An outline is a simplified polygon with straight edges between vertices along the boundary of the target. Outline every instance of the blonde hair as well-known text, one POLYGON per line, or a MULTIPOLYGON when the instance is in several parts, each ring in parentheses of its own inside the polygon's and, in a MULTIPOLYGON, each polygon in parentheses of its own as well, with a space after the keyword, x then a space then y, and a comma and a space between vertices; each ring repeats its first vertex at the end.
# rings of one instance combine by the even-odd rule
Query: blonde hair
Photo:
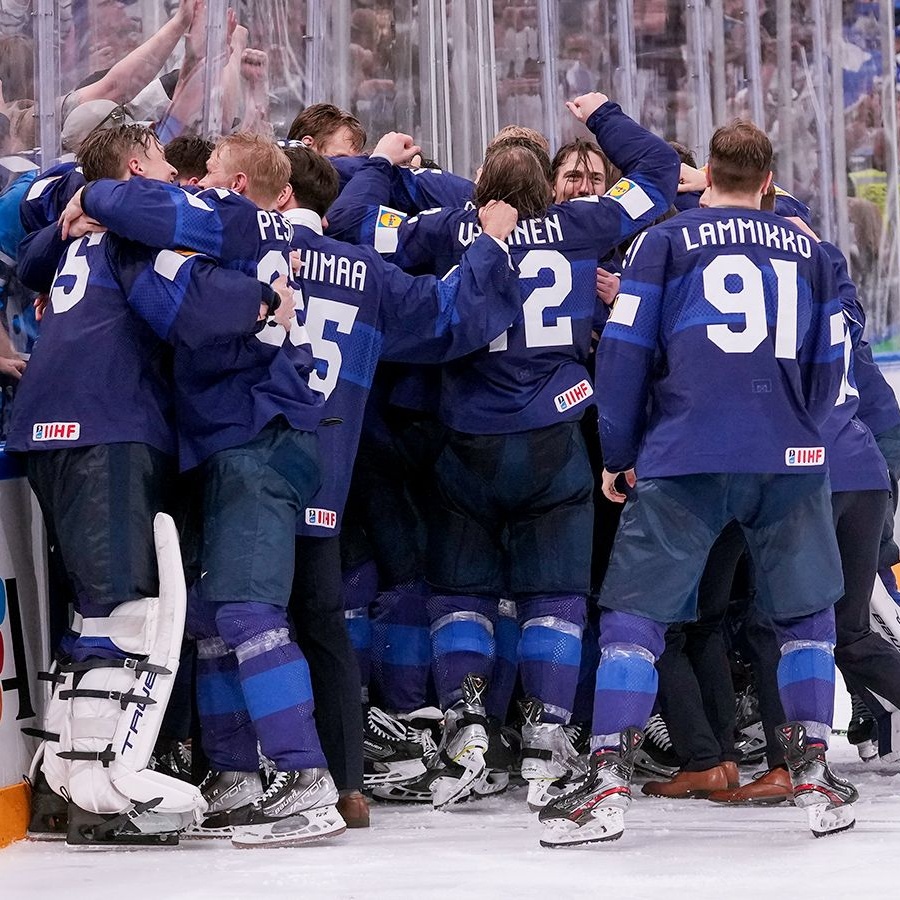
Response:
POLYGON ((248 184, 247 189, 248 196, 262 208, 267 209, 273 208, 279 195, 290 179, 291 171, 290 163, 284 152, 270 139, 258 134, 246 132, 239 132, 220 138, 215 147, 220 159, 224 150, 229 152, 229 164, 234 173, 242 172, 246 175, 248 184))

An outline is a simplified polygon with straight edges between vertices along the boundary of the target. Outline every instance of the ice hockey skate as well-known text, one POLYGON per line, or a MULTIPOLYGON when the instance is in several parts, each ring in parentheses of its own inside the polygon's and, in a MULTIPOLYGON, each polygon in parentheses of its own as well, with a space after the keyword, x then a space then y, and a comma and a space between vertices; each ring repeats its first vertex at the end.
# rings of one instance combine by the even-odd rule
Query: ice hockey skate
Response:
POLYGON ((537 812, 574 782, 578 782, 586 773, 588 768, 587 762, 579 756, 562 724, 543 723, 544 706, 539 699, 529 698, 519 702, 524 721, 522 732, 522 759, 521 774, 528 784, 527 802, 531 810, 537 812))
POLYGON ((346 830, 346 825, 336 807, 339 796, 328 769, 315 768, 298 771, 278 771, 265 793, 250 808, 246 824, 235 827, 232 841, 233 847, 244 848, 295 846, 339 835, 346 830))
POLYGON ((374 706, 369 708, 365 718, 363 740, 364 762, 364 786, 369 789, 378 785, 411 781, 425 774, 424 749, 420 740, 411 740, 408 726, 398 718, 374 706))
POLYGON ((861 760, 868 762, 878 757, 878 727, 873 715, 863 701, 856 694, 851 694, 851 716, 847 731, 848 742, 856 747, 861 760))
POLYGON ((201 791, 208 805, 208 811, 202 822, 187 829, 184 834, 185 838, 197 839, 230 837, 234 834, 235 826, 248 824, 252 805, 260 800, 263 794, 262 784, 259 772, 211 771, 201 785, 201 791))
POLYGON ((678 772, 680 765, 672 744, 666 724, 661 715, 657 713, 650 717, 644 730, 644 740, 635 755, 634 766, 637 771, 645 775, 671 778, 678 772))
POLYGON ((432 801, 435 809, 442 809, 467 797, 473 784, 485 771, 485 754, 488 748, 487 721, 483 704, 483 696, 487 687, 487 680, 471 672, 465 678, 462 685, 463 698, 445 712, 443 733, 435 766, 438 773, 431 784, 432 801))
POLYGON ((540 841, 543 847, 555 848, 613 841, 619 839, 624 831, 624 815, 631 802, 631 779, 633 774, 635 753, 643 739, 642 732, 630 727, 620 737, 620 749, 594 752, 590 757, 588 772, 580 782, 548 803, 539 813, 539 819, 545 826, 540 841))
POLYGON ((798 722, 788 722, 778 729, 778 738, 784 749, 791 777, 795 805, 806 810, 810 829, 816 838, 852 829, 855 823, 855 815, 850 805, 858 798, 858 792, 851 783, 834 775, 827 764, 824 746, 808 744, 804 726, 798 722))

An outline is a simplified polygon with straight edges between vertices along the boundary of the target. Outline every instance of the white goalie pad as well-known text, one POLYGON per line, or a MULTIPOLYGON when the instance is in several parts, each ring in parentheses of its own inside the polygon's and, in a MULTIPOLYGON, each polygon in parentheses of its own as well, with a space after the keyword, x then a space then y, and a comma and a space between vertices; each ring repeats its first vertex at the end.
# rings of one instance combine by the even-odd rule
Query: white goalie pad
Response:
MULTIPOLYGON (((900 653, 900 608, 886 589, 880 577, 876 576, 870 603, 870 628, 900 653)), ((881 706, 883 713, 878 716, 878 746, 880 758, 892 761, 900 761, 900 710, 887 700, 869 690, 871 697, 881 706)))
POLYGON ((48 711, 47 731, 59 734, 59 741, 47 740, 43 770, 52 789, 67 796, 80 808, 95 813, 123 813, 137 804, 153 803, 154 813, 201 814, 206 808, 198 787, 147 769, 172 689, 180 657, 186 609, 186 595, 177 530, 170 516, 158 514, 153 522, 159 575, 159 596, 119 604, 106 618, 84 618, 81 638, 93 638, 129 655, 126 660, 96 660, 61 666, 61 678, 48 711))

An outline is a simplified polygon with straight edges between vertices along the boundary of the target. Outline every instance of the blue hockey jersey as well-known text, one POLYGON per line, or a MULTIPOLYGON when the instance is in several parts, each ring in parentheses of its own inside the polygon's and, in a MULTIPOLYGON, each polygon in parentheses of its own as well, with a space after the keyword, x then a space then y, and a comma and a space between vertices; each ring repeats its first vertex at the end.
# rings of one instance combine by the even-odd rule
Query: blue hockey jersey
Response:
MULTIPOLYGON (((668 209, 675 195, 679 172, 678 157, 669 146, 628 118, 615 103, 607 102, 592 115, 587 124, 610 159, 626 174, 602 197, 579 198, 551 206, 544 217, 521 221, 507 242, 519 269, 523 311, 508 331, 486 349, 443 367, 440 412, 443 422, 457 430, 470 433, 514 433, 582 417, 593 391, 586 367, 591 339, 591 325, 596 306, 596 269, 599 259, 668 209)), ((409 271, 442 274, 451 268, 480 233, 476 209, 430 210, 402 223, 397 230, 396 250, 389 258, 409 271)), ((332 210, 341 231, 378 238, 368 230, 372 206, 389 193, 390 165, 375 158, 363 167, 332 210)))
POLYGON ((825 471, 826 455, 819 429, 832 413, 842 378, 844 339, 843 316, 831 261, 816 243, 774 214, 728 207, 688 211, 641 234, 630 250, 614 312, 604 330, 596 359, 600 434, 607 470, 623 471, 636 466, 640 478, 716 472, 804 473, 825 471))
POLYGON ((295 210, 286 214, 295 223, 293 245, 301 254, 303 266, 297 280, 304 296, 306 325, 316 363, 309 385, 321 392, 326 400, 322 414, 328 425, 319 430, 323 484, 305 512, 300 533, 325 536, 339 531, 367 400, 378 361, 437 363, 483 347, 504 330, 520 311, 521 302, 516 273, 505 245, 486 235, 476 240, 457 266, 440 281, 433 276, 413 277, 385 261, 371 248, 356 247, 321 236, 318 219, 310 210, 295 210))
POLYGON ((27 234, 56 223, 72 196, 86 184, 82 169, 73 162, 65 162, 52 167, 39 175, 21 201, 19 210, 21 222, 27 234))
MULTIPOLYGON (((256 332, 194 349, 205 342, 203 335, 189 344, 181 340, 177 346, 175 368, 178 393, 179 455, 182 469, 194 467, 214 452, 245 444, 277 416, 283 416, 297 430, 316 431, 321 413, 322 395, 311 389, 308 379, 313 363, 303 323, 296 320, 289 337, 280 326, 268 326, 256 332)), ((138 178, 123 182, 101 180, 86 186, 81 202, 86 213, 120 235, 158 249, 190 250, 205 254, 227 267, 270 285, 280 274, 290 275, 289 251, 293 228, 282 216, 259 209, 243 196, 223 189, 207 189, 194 194, 167 183, 138 178)), ((196 320, 197 328, 216 334, 213 312, 209 321, 196 320)), ((232 299, 225 293, 219 302, 228 303, 232 299)))
POLYGON ((855 348, 859 345, 865 322, 864 313, 859 303, 856 288, 849 275, 846 260, 840 250, 830 243, 823 242, 819 245, 832 262, 844 312, 843 355, 843 375, 835 406, 821 430, 826 449, 832 491, 890 490, 890 484, 886 463, 868 426, 859 418, 860 392, 857 380, 857 371, 860 367, 855 348))

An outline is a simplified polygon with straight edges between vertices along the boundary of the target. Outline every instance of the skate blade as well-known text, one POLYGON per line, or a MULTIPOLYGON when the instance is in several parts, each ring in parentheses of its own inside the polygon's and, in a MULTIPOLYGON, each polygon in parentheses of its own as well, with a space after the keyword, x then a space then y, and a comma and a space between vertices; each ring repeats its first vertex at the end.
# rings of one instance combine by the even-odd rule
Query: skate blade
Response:
POLYGON ((431 788, 433 805, 435 809, 443 809, 465 798, 469 794, 473 784, 485 772, 485 763, 482 750, 476 747, 467 747, 453 759, 463 767, 463 772, 457 777, 446 775, 437 777, 432 784, 431 788))
POLYGON ((544 828, 540 841, 541 846, 552 849, 615 841, 622 837, 624 830, 624 811, 616 808, 605 807, 594 810, 591 820, 580 826, 568 819, 555 820, 544 828))
POLYGON ((421 803, 431 803, 432 797, 430 790, 419 790, 411 789, 407 784, 402 785, 384 785, 375 787, 372 791, 372 796, 379 800, 394 802, 421 803))
POLYGON ((530 810, 534 812, 539 812, 552 800, 559 795, 560 790, 552 791, 555 780, 550 778, 527 779, 528 787, 526 802, 530 810))
POLYGON ((507 772, 492 771, 488 770, 480 778, 476 779, 471 792, 474 797, 483 798, 499 795, 507 790, 509 786, 509 776, 507 772))
POLYGON ((210 840, 230 838, 235 834, 235 826, 227 826, 220 828, 205 828, 199 825, 191 826, 181 833, 182 839, 189 840, 210 840))
POLYGON ((427 771, 423 759, 413 759, 398 762, 384 763, 378 764, 388 767, 383 771, 364 774, 364 787, 369 788, 385 784, 399 784, 414 780, 423 776, 427 771))
POLYGON ((878 747, 873 741, 867 740, 856 745, 858 754, 861 760, 865 762, 868 762, 877 758, 878 756, 878 747))
POLYGON ((288 847, 297 846, 340 835, 346 830, 346 824, 335 805, 308 810, 296 815, 265 824, 236 827, 232 839, 232 846, 241 849, 288 847))
POLYGON ((855 815, 850 805, 844 805, 832 808, 820 806, 807 807, 807 814, 809 826, 814 836, 818 838, 836 834, 852 829, 855 824, 855 815))

